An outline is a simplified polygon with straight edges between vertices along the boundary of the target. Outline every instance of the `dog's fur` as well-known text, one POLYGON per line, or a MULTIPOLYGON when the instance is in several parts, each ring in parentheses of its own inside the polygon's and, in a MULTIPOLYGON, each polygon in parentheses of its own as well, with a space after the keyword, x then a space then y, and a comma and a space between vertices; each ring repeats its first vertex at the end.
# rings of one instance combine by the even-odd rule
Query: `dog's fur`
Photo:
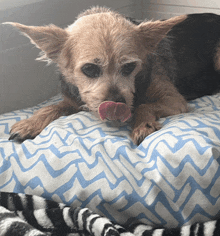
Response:
POLYGON ((36 112, 31 118, 18 122, 12 126, 10 139, 21 142, 28 138, 33 138, 41 132, 49 123, 63 115, 67 115, 78 112, 84 107, 98 116, 98 107, 104 101, 124 102, 132 109, 132 131, 131 136, 135 144, 140 144, 146 136, 159 129, 160 125, 157 120, 162 117, 188 112, 187 101, 207 94, 211 94, 219 90, 220 70, 220 16, 212 14, 199 14, 178 16, 164 21, 149 21, 139 22, 125 17, 106 8, 96 7, 90 9, 79 15, 76 21, 65 30, 53 25, 41 27, 27 26, 16 23, 10 23, 22 31, 43 53, 39 59, 56 63, 62 75, 61 79, 62 91, 64 98, 59 104, 45 107, 36 112))

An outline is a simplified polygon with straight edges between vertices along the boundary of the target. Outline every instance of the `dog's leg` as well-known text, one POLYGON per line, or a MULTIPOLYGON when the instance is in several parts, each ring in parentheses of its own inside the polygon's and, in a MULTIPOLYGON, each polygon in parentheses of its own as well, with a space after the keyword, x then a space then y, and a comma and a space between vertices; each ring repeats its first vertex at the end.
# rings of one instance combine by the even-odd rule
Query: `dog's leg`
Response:
POLYGON ((176 89, 172 83, 167 80, 162 81, 160 80, 155 80, 149 88, 147 92, 147 96, 151 98, 155 102, 147 102, 139 106, 135 111, 134 116, 135 120, 131 137, 135 144, 139 145, 145 138, 147 136, 155 131, 159 130, 161 126, 159 122, 157 121, 160 117, 164 117, 178 114, 183 113, 188 111, 187 106, 187 102, 183 97, 176 89))
POLYGON ((64 100, 59 103, 55 105, 52 105, 42 108, 36 112, 35 112, 33 116, 28 119, 22 120, 18 122, 13 125, 10 132, 10 136, 9 140, 13 140, 18 142, 20 143, 27 139, 32 139, 36 137, 48 124, 62 116, 73 114, 78 112, 78 107, 76 103, 72 101, 71 102, 68 98, 64 97, 64 100))
POLYGON ((145 137, 149 135, 155 131, 159 130, 161 127, 158 121, 156 121, 157 118, 153 111, 152 113, 150 110, 152 110, 149 105, 145 104, 142 104, 136 109, 135 114, 135 123, 132 130, 131 137, 133 141, 136 145, 139 145, 145 138, 145 137))

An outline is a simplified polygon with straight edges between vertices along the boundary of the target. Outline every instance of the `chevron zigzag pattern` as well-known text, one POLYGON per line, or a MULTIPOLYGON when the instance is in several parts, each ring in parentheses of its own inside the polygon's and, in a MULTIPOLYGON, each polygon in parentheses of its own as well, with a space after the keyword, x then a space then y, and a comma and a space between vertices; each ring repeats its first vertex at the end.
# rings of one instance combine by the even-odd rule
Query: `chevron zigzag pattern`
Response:
POLYGON ((34 194, 57 202, 61 202, 69 206, 87 208, 118 223, 123 224, 133 219, 149 225, 161 225, 167 227, 177 227, 191 223, 207 221, 217 216, 220 208, 220 198, 219 194, 220 184, 220 93, 212 96, 207 96, 190 102, 191 112, 187 114, 183 114, 161 119, 162 129, 146 138, 142 144, 137 147, 132 142, 129 136, 130 130, 129 126, 114 127, 109 123, 104 123, 87 112, 83 112, 58 119, 45 128, 40 135, 33 140, 27 140, 21 145, 8 140, 10 127, 16 122, 29 117, 40 107, 56 103, 62 99, 59 95, 35 107, 7 113, 0 116, 0 191, 7 192, 34 194))

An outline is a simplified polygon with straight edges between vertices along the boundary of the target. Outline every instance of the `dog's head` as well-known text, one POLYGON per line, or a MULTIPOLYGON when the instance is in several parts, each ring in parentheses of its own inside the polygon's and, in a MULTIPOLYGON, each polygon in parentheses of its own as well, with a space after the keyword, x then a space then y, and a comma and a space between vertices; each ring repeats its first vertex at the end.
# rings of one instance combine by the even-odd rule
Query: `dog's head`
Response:
POLYGON ((9 23, 15 26, 31 39, 31 42, 41 49, 42 54, 39 60, 51 61, 57 64, 60 70, 65 77, 66 82, 70 83, 78 88, 81 99, 86 105, 88 109, 97 113, 99 105, 104 101, 111 101, 124 103, 130 108, 132 108, 135 89, 135 77, 142 69, 143 64, 147 54, 153 52, 158 44, 169 30, 177 23, 182 21, 184 17, 176 17, 166 21, 144 22, 138 25, 134 24, 121 15, 106 8, 95 7, 88 10, 81 14, 74 23, 65 29, 62 29, 54 25, 38 27, 32 26, 27 26, 17 23, 9 23))

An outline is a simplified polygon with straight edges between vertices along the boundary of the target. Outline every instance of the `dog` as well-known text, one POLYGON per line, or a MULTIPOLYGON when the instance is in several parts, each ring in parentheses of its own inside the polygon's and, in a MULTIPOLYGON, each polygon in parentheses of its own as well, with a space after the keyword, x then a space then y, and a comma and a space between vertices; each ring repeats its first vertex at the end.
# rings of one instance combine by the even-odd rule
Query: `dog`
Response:
POLYGON ((183 15, 174 17, 167 20, 147 21, 140 21, 126 17, 105 7, 92 7, 79 15, 74 23, 63 30, 55 25, 41 26, 28 26, 17 23, 8 23, 18 28, 25 36, 29 37, 32 43, 43 52, 38 60, 56 63, 61 73, 61 87, 63 99, 60 103, 42 108, 28 119, 19 121, 12 126, 9 139, 19 142, 34 138, 50 123, 61 116, 65 116, 76 113, 85 108, 100 117, 99 110, 100 104, 107 101, 124 104, 131 110, 131 117, 127 122, 132 126, 131 137, 134 143, 138 145, 150 134, 160 129, 159 118, 188 112, 187 101, 206 95, 210 95, 219 91, 220 85, 220 16, 211 13, 183 15))

